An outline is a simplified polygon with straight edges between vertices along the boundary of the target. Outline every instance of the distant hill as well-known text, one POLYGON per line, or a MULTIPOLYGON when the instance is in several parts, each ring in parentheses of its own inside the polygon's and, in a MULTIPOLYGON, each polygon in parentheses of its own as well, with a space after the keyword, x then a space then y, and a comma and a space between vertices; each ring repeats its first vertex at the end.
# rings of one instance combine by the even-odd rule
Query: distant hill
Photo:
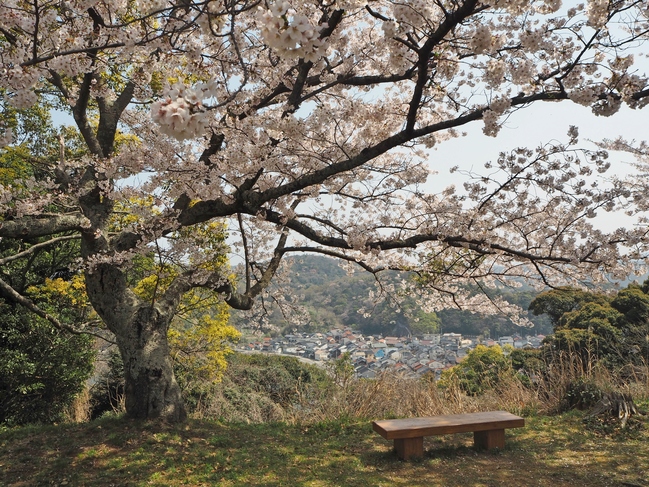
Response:
MULTIPOLYGON (((426 313, 417 306, 412 298, 403 300, 401 313, 389 303, 373 304, 368 296, 374 288, 374 276, 360 271, 350 276, 340 267, 337 260, 321 256, 306 255, 286 259, 291 268, 290 292, 298 298, 296 304, 306 312, 297 323, 286 318, 277 307, 271 307, 270 322, 284 331, 324 331, 337 327, 348 326, 367 334, 402 335, 440 332, 453 332, 471 335, 488 334, 492 336, 499 336, 531 331, 523 331, 503 316, 484 316, 458 310, 445 310, 438 313, 426 313), (363 307, 371 316, 365 316, 358 311, 363 307)), ((526 309, 537 294, 529 289, 522 288, 501 294, 503 298, 526 309)), ((535 325, 534 333, 549 333, 551 329, 547 318, 530 316, 535 325)), ((404 277, 394 273, 392 277, 388 276, 388 282, 391 278, 395 281, 404 277)))

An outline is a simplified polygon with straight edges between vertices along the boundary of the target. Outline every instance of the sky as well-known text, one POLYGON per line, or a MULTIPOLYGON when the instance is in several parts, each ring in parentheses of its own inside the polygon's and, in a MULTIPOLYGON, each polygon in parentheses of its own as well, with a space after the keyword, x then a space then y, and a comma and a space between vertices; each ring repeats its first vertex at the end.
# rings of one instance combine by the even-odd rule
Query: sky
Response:
MULTIPOLYGON (((649 108, 633 110, 623 105, 618 113, 610 117, 595 117, 589 108, 567 101, 537 103, 513 114, 506 122, 497 137, 488 137, 482 133, 483 124, 477 121, 462 128, 468 135, 440 143, 430 152, 429 165, 439 173, 430 177, 428 187, 436 193, 451 184, 461 185, 465 178, 461 175, 453 175, 449 173, 450 168, 457 165, 463 170, 475 169, 479 173, 484 167, 484 163, 496 160, 501 151, 507 152, 518 147, 534 148, 552 141, 567 142, 568 138, 567 133, 570 126, 575 124, 579 129, 580 146, 593 149, 595 145, 588 141, 598 141, 620 137, 630 140, 649 140, 649 108)), ((619 152, 610 152, 611 168, 607 174, 619 176, 633 173, 632 163, 636 160, 631 154, 619 152)), ((604 230, 611 230, 620 226, 626 216, 620 221, 620 215, 602 214, 596 218, 597 226, 604 230)), ((630 224, 631 219, 625 219, 630 224)))

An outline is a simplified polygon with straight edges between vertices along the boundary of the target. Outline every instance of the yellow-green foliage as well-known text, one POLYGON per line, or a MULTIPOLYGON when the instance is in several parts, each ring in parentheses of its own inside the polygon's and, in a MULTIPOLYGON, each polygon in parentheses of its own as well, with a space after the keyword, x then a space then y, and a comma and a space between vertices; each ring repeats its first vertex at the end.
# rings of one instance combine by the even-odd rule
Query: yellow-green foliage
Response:
MULTIPOLYGON (((27 162, 30 156, 28 148, 23 146, 6 148, 0 159, 0 184, 6 187, 11 185, 15 188, 18 181, 26 179, 32 175, 32 169, 27 162)), ((18 185, 22 188, 22 183, 18 185)))
POLYGON ((70 280, 65 280, 60 278, 52 279, 45 279, 45 283, 34 286, 30 286, 27 290, 28 296, 37 303, 40 308, 49 313, 55 316, 62 322, 76 327, 81 324, 93 320, 97 320, 97 316, 90 304, 85 287, 84 276, 80 274, 71 276, 70 280))
POLYGON ((228 343, 236 342, 240 337, 238 330, 228 324, 229 310, 225 303, 220 303, 218 307, 210 310, 217 315, 205 314, 189 326, 184 329, 182 320, 175 320, 169 332, 169 342, 174 360, 184 370, 190 372, 192 380, 199 380, 211 382, 220 381, 227 366, 226 358, 232 351, 228 343))
MULTIPOLYGON (((229 307, 217 294, 204 290, 194 289, 184 296, 177 313, 171 324, 168 334, 172 357, 176 362, 196 380, 219 381, 227 365, 226 358, 231 351, 229 344, 238 340, 241 334, 233 327, 228 325, 229 315, 229 307)), ((133 289, 139 297, 146 300, 153 300, 156 294, 163 292, 177 274, 177 270, 170 266, 165 266, 158 273, 145 277, 133 289)))
MULTIPOLYGON (((438 384, 442 388, 448 388, 456 385, 469 395, 476 395, 494 387, 498 384, 505 374, 512 374, 511 363, 499 345, 488 347, 479 344, 475 349, 470 351, 460 364, 443 371, 438 384)), ((510 352, 512 348, 507 346, 506 351, 510 352)))
MULTIPOLYGON (((185 375, 184 382, 201 381, 219 381, 227 365, 226 358, 231 351, 229 344, 238 340, 241 334, 233 327, 229 325, 229 308, 216 293, 202 289, 193 289, 184 296, 169 330, 169 340, 172 356, 185 375)), ((191 229, 184 229, 179 236, 192 239, 197 247, 201 249, 201 262, 195 264, 201 268, 226 274, 228 270, 228 261, 224 251, 225 227, 222 223, 208 222, 191 229)), ((153 266, 153 260, 149 259, 148 263, 141 263, 148 267, 149 275, 141 279, 134 287, 134 291, 142 300, 155 301, 156 297, 165 291, 180 271, 176 266, 165 264, 153 266)))
POLYGON ((73 308, 79 310, 86 310, 90 305, 85 288, 84 275, 78 275, 73 275, 70 280, 64 280, 60 278, 52 279, 47 278, 43 284, 36 286, 31 286, 26 290, 30 296, 41 303, 45 303, 62 308, 73 308))

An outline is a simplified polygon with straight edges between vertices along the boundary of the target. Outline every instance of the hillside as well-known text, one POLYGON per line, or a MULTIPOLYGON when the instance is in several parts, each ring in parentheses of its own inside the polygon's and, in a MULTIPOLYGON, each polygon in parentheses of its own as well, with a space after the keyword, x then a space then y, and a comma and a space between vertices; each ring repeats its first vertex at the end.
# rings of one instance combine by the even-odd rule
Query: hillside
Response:
MULTIPOLYGON (((486 316, 474 314, 467 310, 445 310, 438 313, 426 313, 416 306, 414 298, 405 299, 402 304, 403 312, 398 312, 388 303, 374 304, 368 297, 375 284, 374 277, 361 271, 349 277, 336 261, 328 257, 306 255, 287 259, 287 263, 290 267, 290 291, 295 297, 295 304, 304 310, 298 318, 285 316, 277 306, 270 306, 270 322, 285 331, 297 328, 301 331, 323 331, 340 327, 351 327, 367 334, 398 335, 450 332, 472 335, 488 334, 495 337, 520 333, 551 333, 551 327, 546 317, 528 316, 535 325, 534 330, 522 330, 503 316, 486 316), (367 317, 358 312, 363 307, 371 314, 367 317)), ((537 294, 528 288, 522 288, 500 293, 505 299, 526 309, 537 294)), ((393 273, 387 281, 397 282, 406 276, 393 273)))

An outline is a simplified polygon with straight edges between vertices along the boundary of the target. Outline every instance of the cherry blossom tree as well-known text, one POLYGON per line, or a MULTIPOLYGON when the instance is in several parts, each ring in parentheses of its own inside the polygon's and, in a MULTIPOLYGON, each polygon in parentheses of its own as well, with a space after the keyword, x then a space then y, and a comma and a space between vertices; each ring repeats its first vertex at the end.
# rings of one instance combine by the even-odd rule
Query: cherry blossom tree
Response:
MULTIPOLYGON (((591 107, 595 115, 612 116, 623 104, 638 109, 647 103, 649 84, 638 63, 649 29, 647 2, 637 0, 587 0, 581 4, 556 0, 310 0, 4 0, 0 8, 0 82, 8 102, 21 109, 36 102, 39 95, 50 97, 71 115, 87 147, 87 155, 74 159, 62 157, 52 179, 26 180, 0 188, 1 237, 24 240, 23 258, 34 245, 45 246, 64 235, 79 235, 88 298, 117 341, 125 366, 127 412, 131 417, 183 420, 185 412, 169 359, 166 331, 183 294, 198 286, 217 292, 235 309, 250 309, 266 292, 285 254, 316 251, 377 274, 388 269, 416 271, 422 300, 439 307, 460 303, 478 309, 501 304, 463 294, 466 283, 486 287, 516 276, 556 285, 627 273, 633 259, 644 257, 644 229, 605 231, 594 229, 591 218, 599 211, 633 210, 634 197, 622 182, 596 183, 609 166, 605 150, 580 151, 575 127, 563 142, 504 153, 480 174, 467 171, 465 189, 431 194, 424 185, 437 163, 429 148, 461 133, 467 123, 483 124, 485 134, 495 137, 509 114, 543 102, 575 103, 591 107), (125 272, 137 255, 151 252, 183 269, 149 300, 136 296, 125 272), (232 251, 243 259, 238 278, 212 264, 216 250, 207 245, 205 232, 192 230, 214 220, 226 221, 232 251), (121 226, 114 224, 126 207, 133 217, 121 226), (152 205, 131 204, 152 197, 152 205)), ((1 281, 2 293, 38 313, 36 305, 1 281)), ((0 129, 5 144, 12 142, 9 126, 0 129)))

